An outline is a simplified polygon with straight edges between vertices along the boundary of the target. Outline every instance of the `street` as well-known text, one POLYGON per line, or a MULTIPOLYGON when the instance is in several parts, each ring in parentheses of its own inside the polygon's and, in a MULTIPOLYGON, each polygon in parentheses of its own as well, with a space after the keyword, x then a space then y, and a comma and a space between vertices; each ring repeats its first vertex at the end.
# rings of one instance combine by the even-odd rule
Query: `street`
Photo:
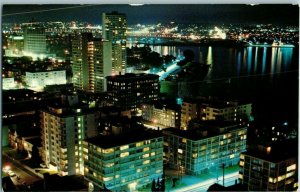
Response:
POLYGON ((16 162, 5 155, 2 154, 2 160, 3 168, 5 165, 9 165, 11 166, 11 170, 17 175, 12 177, 11 178, 13 182, 16 186, 20 186, 29 185, 36 181, 41 180, 41 178, 27 170, 24 167, 20 166, 20 163, 16 162))

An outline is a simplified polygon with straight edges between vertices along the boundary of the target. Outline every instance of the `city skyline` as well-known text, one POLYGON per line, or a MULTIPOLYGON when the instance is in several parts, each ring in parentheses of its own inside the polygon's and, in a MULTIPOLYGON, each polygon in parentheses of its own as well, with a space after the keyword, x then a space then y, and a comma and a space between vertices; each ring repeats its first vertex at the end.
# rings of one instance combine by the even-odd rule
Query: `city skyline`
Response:
POLYGON ((3 5, 2 22, 7 23, 29 22, 33 19, 37 21, 45 22, 48 21, 72 21, 76 20, 84 22, 89 22, 93 24, 101 24, 101 16, 102 12, 107 12, 118 11, 127 15, 128 24, 135 24, 139 23, 144 24, 166 23, 172 21, 178 23, 208 23, 241 24, 267 24, 290 25, 299 25, 299 17, 296 17, 299 10, 297 5, 281 4, 265 4, 261 5, 233 4, 217 4, 213 5, 205 4, 169 4, 148 4, 136 6, 123 4, 122 5, 112 4, 99 5, 95 4, 96 5, 3 5))

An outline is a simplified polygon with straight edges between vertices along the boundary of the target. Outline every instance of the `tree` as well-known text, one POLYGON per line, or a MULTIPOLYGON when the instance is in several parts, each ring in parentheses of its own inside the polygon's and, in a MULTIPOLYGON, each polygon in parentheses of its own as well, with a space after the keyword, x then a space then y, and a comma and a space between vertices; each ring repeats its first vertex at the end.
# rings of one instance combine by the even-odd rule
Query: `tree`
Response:
POLYGON ((153 178, 151 190, 153 192, 157 191, 156 190, 156 183, 154 179, 153 178))

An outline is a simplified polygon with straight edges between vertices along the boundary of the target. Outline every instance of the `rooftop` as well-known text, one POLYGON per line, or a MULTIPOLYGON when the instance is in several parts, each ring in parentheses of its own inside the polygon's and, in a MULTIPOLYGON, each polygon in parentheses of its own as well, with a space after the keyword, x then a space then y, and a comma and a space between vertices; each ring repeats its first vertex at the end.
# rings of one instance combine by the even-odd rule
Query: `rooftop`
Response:
POLYGON ((87 142, 105 149, 124 145, 134 143, 141 141, 157 138, 162 137, 162 136, 161 132, 153 130, 145 130, 141 128, 133 131, 118 135, 100 135, 96 137, 86 139, 87 142))
POLYGON ((122 80, 137 79, 143 79, 147 77, 148 78, 154 78, 158 80, 159 78, 159 76, 154 74, 147 74, 143 73, 139 74, 129 73, 127 73, 123 75, 107 76, 108 81, 109 80, 113 80, 111 79, 118 80, 122 80))
POLYGON ((245 129, 248 128, 244 125, 233 124, 232 122, 228 122, 208 121, 203 121, 203 124, 196 128, 188 130, 182 130, 174 128, 168 128, 163 130, 164 133, 170 133, 174 135, 192 140, 197 141, 203 139, 220 135, 241 129, 245 129))
POLYGON ((243 153, 244 154, 249 156, 254 157, 267 161, 271 162, 276 163, 293 158, 297 158, 298 156, 298 144, 297 139, 291 139, 289 140, 284 141, 277 143, 272 144, 274 145, 269 146, 270 151, 268 154, 267 149, 269 147, 265 147, 264 150, 262 148, 258 149, 253 149, 243 153))

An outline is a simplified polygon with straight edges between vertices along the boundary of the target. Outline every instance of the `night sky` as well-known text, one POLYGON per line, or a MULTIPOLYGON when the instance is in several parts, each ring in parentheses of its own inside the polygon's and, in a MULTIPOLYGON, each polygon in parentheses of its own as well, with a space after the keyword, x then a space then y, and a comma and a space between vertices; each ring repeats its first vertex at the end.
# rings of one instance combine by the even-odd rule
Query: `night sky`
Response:
POLYGON ((159 4, 154 5, 148 4, 141 6, 119 5, 102 5, 86 6, 69 9, 64 9, 48 11, 43 12, 12 15, 6 15, 17 13, 71 7, 80 5, 4 5, 2 12, 2 22, 7 23, 14 23, 28 22, 33 19, 37 21, 70 21, 74 20, 81 21, 86 21, 95 24, 101 24, 101 13, 115 11, 126 13, 127 15, 128 24, 135 24, 139 23, 144 24, 155 24, 161 22, 163 23, 173 21, 180 23, 199 23, 250 24, 265 24, 294 25, 299 26, 299 7, 296 5, 275 5, 269 4, 252 6, 250 5, 228 5, 212 5, 182 4, 178 5, 166 4, 159 4))

